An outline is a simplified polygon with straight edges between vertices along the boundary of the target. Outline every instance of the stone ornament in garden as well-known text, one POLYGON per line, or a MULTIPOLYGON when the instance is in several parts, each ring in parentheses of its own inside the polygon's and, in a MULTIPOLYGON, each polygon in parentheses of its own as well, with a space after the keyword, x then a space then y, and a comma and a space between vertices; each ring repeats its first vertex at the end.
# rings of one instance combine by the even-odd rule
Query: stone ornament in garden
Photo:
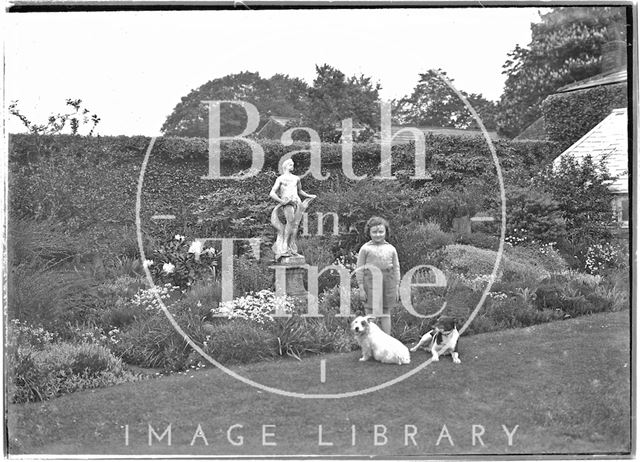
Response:
POLYGON ((294 257, 300 255, 297 250, 297 231, 303 215, 310 204, 317 196, 302 191, 300 178, 292 173, 294 166, 293 159, 286 159, 282 165, 282 173, 276 180, 270 192, 270 197, 278 202, 271 214, 271 223, 277 231, 277 238, 272 248, 276 263, 284 257, 294 257), (279 209, 283 210, 286 221, 285 225, 281 222, 278 214, 279 209), (300 200, 300 196, 305 197, 304 201, 300 200))

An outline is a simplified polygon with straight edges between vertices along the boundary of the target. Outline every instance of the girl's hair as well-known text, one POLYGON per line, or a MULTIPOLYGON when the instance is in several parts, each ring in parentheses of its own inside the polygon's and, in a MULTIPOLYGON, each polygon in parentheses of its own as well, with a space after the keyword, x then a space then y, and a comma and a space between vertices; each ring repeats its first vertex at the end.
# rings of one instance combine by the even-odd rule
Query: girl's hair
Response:
POLYGON ((376 226, 383 225, 386 233, 385 238, 388 239, 390 235, 390 229, 389 224, 387 220, 379 216, 375 216, 370 218, 367 222, 365 226, 365 236, 369 238, 371 228, 376 226))

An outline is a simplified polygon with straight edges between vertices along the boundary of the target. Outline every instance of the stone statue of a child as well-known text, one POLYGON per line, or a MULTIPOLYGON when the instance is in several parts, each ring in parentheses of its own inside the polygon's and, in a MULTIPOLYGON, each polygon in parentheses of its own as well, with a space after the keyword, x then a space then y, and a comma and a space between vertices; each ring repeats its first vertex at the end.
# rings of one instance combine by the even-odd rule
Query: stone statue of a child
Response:
POLYGON ((311 203, 317 196, 308 194, 302 190, 300 178, 292 173, 294 167, 294 163, 292 159, 288 159, 282 163, 282 173, 276 180, 270 192, 270 197, 278 202, 271 215, 271 222, 277 231, 277 238, 272 248, 274 252, 276 261, 283 257, 298 255, 296 241, 298 228, 303 214, 311 203), (280 221, 277 212, 282 207, 286 221, 284 226, 280 221), (304 201, 300 200, 300 196, 305 197, 304 201))

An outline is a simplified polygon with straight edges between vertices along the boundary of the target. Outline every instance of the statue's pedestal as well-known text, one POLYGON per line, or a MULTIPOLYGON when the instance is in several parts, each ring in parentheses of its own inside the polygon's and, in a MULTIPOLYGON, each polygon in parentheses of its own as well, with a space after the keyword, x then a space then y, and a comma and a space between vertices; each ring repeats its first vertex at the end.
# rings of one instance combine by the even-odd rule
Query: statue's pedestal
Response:
POLYGON ((284 267, 286 272, 286 294, 293 297, 303 297, 308 295, 303 283, 306 272, 304 265, 306 265, 305 257, 301 255, 283 257, 275 264, 284 267))

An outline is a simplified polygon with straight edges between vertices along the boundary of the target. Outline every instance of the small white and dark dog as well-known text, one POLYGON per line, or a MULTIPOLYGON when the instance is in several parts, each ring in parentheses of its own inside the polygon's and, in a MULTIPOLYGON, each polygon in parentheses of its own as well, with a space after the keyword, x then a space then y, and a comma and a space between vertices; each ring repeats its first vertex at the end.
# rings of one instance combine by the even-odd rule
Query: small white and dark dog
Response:
POLYGON ((457 329, 457 324, 455 319, 451 317, 441 317, 436 322, 432 329, 422 336, 417 345, 409 350, 413 352, 417 351, 421 346, 426 345, 426 350, 432 354, 432 361, 439 361, 439 355, 451 354, 454 363, 458 364, 461 363, 458 351, 458 342, 460 335, 457 329))
POLYGON ((376 317, 370 316, 359 316, 354 319, 351 324, 351 329, 362 351, 362 357, 358 360, 365 361, 372 357, 376 360, 385 363, 396 364, 401 365, 410 363, 410 354, 408 348, 398 340, 384 332, 371 320, 376 317))

